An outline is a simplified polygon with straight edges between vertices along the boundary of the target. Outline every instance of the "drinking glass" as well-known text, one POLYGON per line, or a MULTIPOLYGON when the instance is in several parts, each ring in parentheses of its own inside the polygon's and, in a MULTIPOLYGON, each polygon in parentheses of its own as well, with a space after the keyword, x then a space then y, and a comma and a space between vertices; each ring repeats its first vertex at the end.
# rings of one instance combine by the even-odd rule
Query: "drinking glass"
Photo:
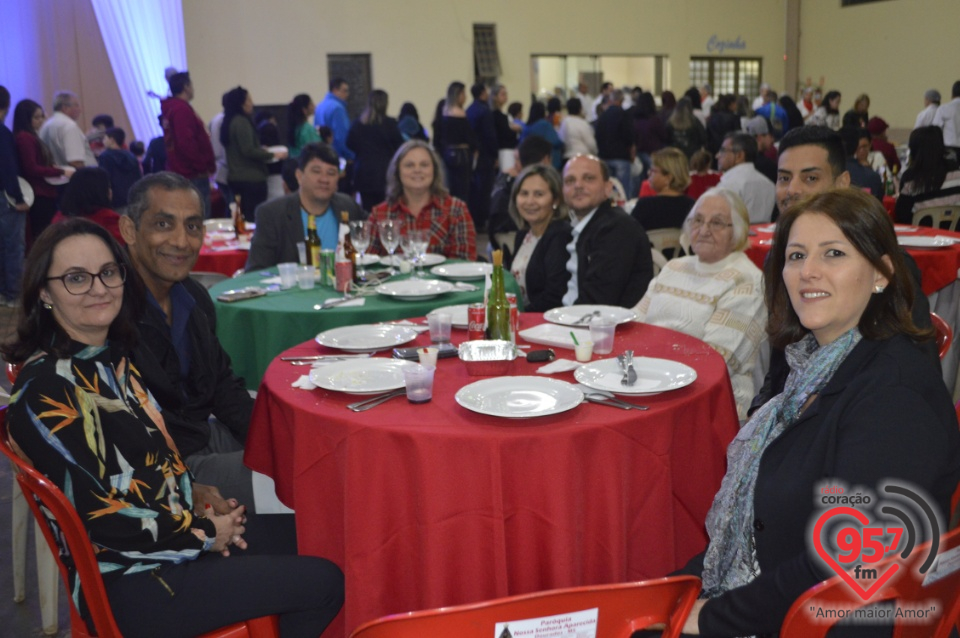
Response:
POLYGON ((362 281, 366 280, 366 274, 364 264, 363 265, 365 252, 369 247, 371 240, 371 232, 372 226, 369 221, 354 221, 350 223, 350 237, 354 247, 359 252, 358 261, 358 268, 357 279, 362 281))
POLYGON ((378 230, 381 243, 390 256, 390 273, 395 275, 396 271, 394 261, 394 255, 400 243, 401 235, 399 222, 392 220, 380 220, 378 223, 378 230))
POLYGON ((423 263, 429 246, 430 234, 429 230, 410 229, 408 232, 409 240, 412 253, 416 255, 416 262, 418 271, 417 276, 423 278, 423 263))

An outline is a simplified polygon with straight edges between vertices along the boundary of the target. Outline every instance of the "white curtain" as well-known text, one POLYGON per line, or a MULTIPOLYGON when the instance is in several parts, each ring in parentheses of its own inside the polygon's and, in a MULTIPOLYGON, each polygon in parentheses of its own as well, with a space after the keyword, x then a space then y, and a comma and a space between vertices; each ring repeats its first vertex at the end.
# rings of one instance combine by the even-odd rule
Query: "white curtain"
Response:
POLYGON ((37 25, 43 8, 31 0, 3 0, 0 21, 0 83, 10 91, 12 99, 7 125, 12 128, 11 122, 13 109, 16 103, 25 97, 30 97, 43 104, 44 86, 37 62, 41 57, 42 40, 37 25))
POLYGON ((134 135, 130 139, 148 140, 161 134, 157 118, 160 110, 158 100, 148 96, 148 91, 164 97, 169 93, 164 71, 169 66, 182 71, 187 69, 182 7, 181 0, 91 0, 105 46, 134 135))

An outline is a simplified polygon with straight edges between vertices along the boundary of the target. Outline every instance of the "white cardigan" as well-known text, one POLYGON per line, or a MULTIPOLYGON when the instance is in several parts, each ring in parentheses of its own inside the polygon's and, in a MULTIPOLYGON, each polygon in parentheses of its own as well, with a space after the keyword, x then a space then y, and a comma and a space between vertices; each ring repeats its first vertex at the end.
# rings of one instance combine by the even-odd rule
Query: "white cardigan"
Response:
POLYGON ((767 315, 763 298, 762 273, 743 252, 735 252, 715 264, 702 263, 695 255, 670 260, 651 283, 645 295, 634 308, 640 321, 675 330, 703 340, 723 356, 730 376, 740 419, 744 420, 754 393, 752 374, 759 346, 765 334, 767 315))

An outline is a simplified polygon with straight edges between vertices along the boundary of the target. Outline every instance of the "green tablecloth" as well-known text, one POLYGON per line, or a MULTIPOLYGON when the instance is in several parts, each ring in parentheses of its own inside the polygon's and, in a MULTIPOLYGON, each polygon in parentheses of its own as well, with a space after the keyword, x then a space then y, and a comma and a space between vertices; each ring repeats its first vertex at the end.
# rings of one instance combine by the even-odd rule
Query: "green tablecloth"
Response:
MULTIPOLYGON (((261 285, 262 280, 277 274, 276 268, 247 274, 220 282, 209 290, 217 310, 217 334, 223 346, 231 358, 234 372, 245 379, 248 388, 256 389, 268 365, 280 352, 314 337, 322 331, 343 326, 373 323, 423 316, 435 308, 451 305, 482 302, 483 281, 470 281, 479 288, 473 292, 451 292, 432 299, 419 301, 402 301, 376 294, 366 298, 363 306, 316 310, 314 306, 329 298, 339 296, 332 288, 322 286, 306 291, 297 288, 272 292, 263 297, 231 303, 218 302, 215 297, 228 290, 261 285)), ((509 273, 505 273, 505 281, 508 292, 519 293, 519 287, 509 273)))

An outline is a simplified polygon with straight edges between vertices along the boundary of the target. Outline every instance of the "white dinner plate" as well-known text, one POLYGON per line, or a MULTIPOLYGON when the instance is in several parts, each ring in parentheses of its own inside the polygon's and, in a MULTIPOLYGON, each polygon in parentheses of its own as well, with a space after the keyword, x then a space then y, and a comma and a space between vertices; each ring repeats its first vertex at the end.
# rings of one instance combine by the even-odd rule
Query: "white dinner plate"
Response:
MULTIPOLYGON (((427 253, 423 260, 422 266, 429 267, 440 264, 446 261, 446 257, 441 254, 427 253)), ((392 260, 390 256, 384 256, 380 257, 381 264, 388 266, 398 267, 404 258, 402 255, 394 255, 392 260)))
POLYGON ((353 394, 374 394, 386 392, 404 387, 403 368, 418 365, 412 361, 378 358, 365 358, 348 360, 331 363, 311 370, 309 376, 312 383, 322 389, 353 394))
MULTIPOLYGON (((289 150, 287 146, 281 145, 276 145, 272 146, 266 147, 266 150, 274 154, 284 152, 289 150)), ((280 161, 279 159, 272 159, 267 162, 272 163, 280 161)))
MULTIPOLYGON (((30 185, 23 177, 17 177, 24 203, 29 207, 35 202, 35 194, 32 187, 30 185)), ((11 206, 14 206, 16 203, 13 197, 5 193, 7 199, 11 206)))
POLYGON ((430 269, 431 274, 455 280, 469 280, 482 279, 488 274, 492 273, 493 267, 491 264, 476 262, 462 262, 439 265, 430 269))
POLYGON ((572 306, 554 308, 544 313, 544 319, 549 322, 565 326, 589 326, 590 321, 577 323, 583 318, 595 312, 600 312, 599 318, 607 319, 619 325, 636 319, 636 312, 622 307, 605 305, 574 305, 572 306))
POLYGON ((664 359, 644 357, 634 357, 633 365, 638 377, 634 386, 622 386, 623 373, 616 358, 597 360, 579 367, 574 374, 577 381, 593 389, 610 391, 618 394, 635 395, 655 394, 688 386, 696 380, 697 374, 693 368, 681 363, 664 359))
POLYGON ((430 299, 445 293, 455 290, 454 284, 446 281, 413 278, 405 280, 381 283, 376 289, 379 294, 397 299, 414 301, 430 299))
POLYGON ((927 249, 938 249, 953 246, 956 241, 954 238, 943 236, 937 236, 933 237, 927 236, 898 236, 897 238, 899 245, 907 247, 927 249))
POLYGON ((373 324, 375 325, 364 325, 348 326, 327 330, 317 335, 315 339, 320 345, 352 352, 371 352, 396 347, 413 341, 418 335, 418 331, 402 326, 373 324))
POLYGON ((469 324, 468 315, 468 304, 460 304, 435 308, 426 314, 431 315, 442 313, 450 314, 452 318, 452 326, 459 329, 467 329, 469 324))
POLYGON ((52 185, 58 186, 67 184, 70 180, 70 177, 66 175, 59 175, 61 176, 49 177, 45 177, 44 180, 48 183, 52 185))
POLYGON ((472 411, 486 415, 509 418, 528 418, 558 414, 574 408, 585 399, 581 390, 570 383, 548 378, 529 376, 509 376, 481 380, 463 387, 456 393, 455 398, 458 404, 472 411))
POLYGON ((571 337, 571 332, 575 335, 578 341, 582 343, 590 340, 589 328, 574 328, 551 323, 545 323, 519 332, 519 336, 524 340, 530 343, 562 348, 574 349, 575 346, 571 337))

